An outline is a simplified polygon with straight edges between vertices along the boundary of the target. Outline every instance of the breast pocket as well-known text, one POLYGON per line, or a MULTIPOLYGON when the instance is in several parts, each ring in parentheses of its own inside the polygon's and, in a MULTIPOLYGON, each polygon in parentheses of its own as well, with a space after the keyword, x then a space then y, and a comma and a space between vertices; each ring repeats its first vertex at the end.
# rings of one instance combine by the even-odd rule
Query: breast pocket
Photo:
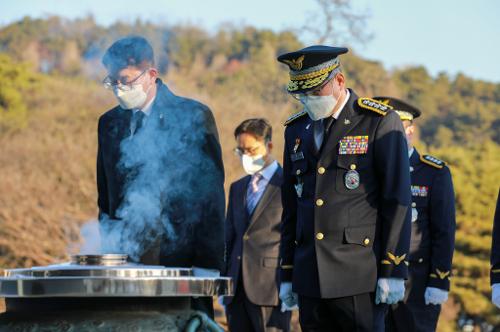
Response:
POLYGON ((376 180, 374 176, 371 160, 368 155, 340 155, 336 164, 337 168, 336 181, 335 185, 336 191, 343 194, 354 195, 368 192, 374 188, 376 184, 376 180))

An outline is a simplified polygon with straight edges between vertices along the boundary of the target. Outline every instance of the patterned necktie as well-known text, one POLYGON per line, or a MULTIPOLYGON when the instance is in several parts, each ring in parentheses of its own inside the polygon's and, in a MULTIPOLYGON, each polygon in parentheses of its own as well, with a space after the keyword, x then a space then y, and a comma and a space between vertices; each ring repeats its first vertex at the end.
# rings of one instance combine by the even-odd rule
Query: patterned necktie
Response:
POLYGON ((250 215, 251 215, 256 206, 258 202, 258 198, 259 188, 258 184, 261 179, 262 179, 262 175, 259 173, 255 173, 252 177, 247 189, 247 210, 250 215))
POLYGON ((136 111, 133 113, 130 127, 131 135, 133 135, 142 127, 144 118, 145 117, 145 113, 139 110, 140 111, 136 111))

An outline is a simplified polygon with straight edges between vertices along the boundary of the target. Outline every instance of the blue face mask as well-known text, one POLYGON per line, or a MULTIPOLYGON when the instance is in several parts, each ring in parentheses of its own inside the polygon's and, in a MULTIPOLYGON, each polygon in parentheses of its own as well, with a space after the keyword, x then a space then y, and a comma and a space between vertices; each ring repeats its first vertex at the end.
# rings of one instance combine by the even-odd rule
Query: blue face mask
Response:
POLYGON ((329 116, 336 105, 338 101, 333 95, 321 96, 308 95, 300 96, 300 101, 304 106, 305 111, 306 111, 311 119, 315 121, 325 118, 329 116))

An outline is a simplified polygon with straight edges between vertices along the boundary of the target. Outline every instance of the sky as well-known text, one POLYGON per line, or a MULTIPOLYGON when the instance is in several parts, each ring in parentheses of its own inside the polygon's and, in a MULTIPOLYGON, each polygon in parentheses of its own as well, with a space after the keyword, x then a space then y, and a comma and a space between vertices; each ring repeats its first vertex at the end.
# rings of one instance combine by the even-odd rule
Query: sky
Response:
MULTIPOLYGON (((366 26, 372 37, 364 45, 354 44, 354 51, 359 55, 370 60, 380 61, 388 69, 400 68, 410 65, 424 65, 432 76, 444 71, 452 76, 460 72, 474 78, 500 83, 500 21, 497 16, 500 11, 500 1, 494 0, 461 1, 455 0, 352 0, 352 6, 357 11, 366 11, 371 14, 366 26)), ((92 14, 98 23, 108 25, 118 20, 133 21, 137 18, 154 22, 170 24, 183 23, 196 24, 214 32, 221 24, 248 25, 280 31, 286 29, 297 29, 305 23, 308 17, 317 13, 318 8, 314 0, 254 0, 250 1, 236 0, 122 0, 118 1, 104 0, 0 0, 0 25, 6 25, 25 16, 42 17, 53 14, 68 18, 74 18, 92 14)), ((306 45, 314 40, 301 39, 306 45)))

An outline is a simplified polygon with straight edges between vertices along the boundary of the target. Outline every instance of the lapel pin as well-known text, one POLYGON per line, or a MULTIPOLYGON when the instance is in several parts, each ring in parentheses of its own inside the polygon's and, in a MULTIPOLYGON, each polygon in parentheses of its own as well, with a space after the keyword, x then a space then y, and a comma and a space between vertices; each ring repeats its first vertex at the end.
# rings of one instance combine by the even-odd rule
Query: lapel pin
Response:
POLYGON ((349 119, 345 119, 344 122, 345 125, 349 125, 351 123, 349 119))
POLYGON ((309 129, 311 124, 309 124, 306 126, 306 130, 308 130, 309 129))

